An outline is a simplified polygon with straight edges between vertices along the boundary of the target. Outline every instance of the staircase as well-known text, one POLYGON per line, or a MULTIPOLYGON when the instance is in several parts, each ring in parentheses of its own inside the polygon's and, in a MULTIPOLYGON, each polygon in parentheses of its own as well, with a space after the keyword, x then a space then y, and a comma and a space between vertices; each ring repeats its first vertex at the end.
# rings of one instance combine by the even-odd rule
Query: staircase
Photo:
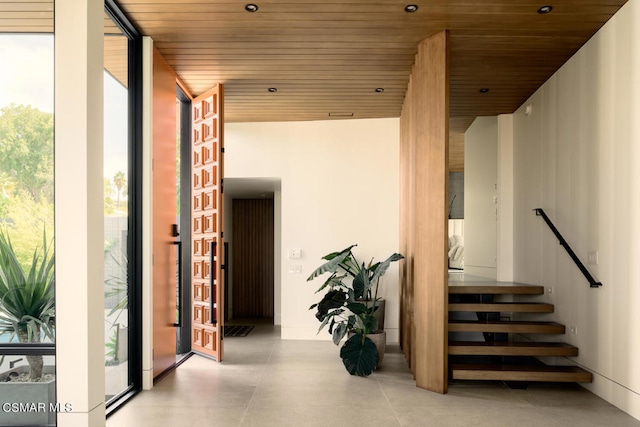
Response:
POLYGON ((514 295, 525 296, 540 295, 544 293, 544 288, 540 286, 495 282, 458 282, 449 284, 449 362, 451 379, 464 380, 496 380, 521 384, 531 382, 592 382, 592 374, 584 369, 574 366, 547 365, 537 358, 542 357, 574 357, 578 355, 578 348, 561 342, 534 342, 527 336, 531 334, 544 334, 559 335, 565 333, 565 326, 554 322, 512 320, 513 313, 529 313, 534 314, 551 313, 555 310, 553 304, 533 302, 510 302, 514 295), (474 340, 461 339, 460 335, 470 335, 474 340))

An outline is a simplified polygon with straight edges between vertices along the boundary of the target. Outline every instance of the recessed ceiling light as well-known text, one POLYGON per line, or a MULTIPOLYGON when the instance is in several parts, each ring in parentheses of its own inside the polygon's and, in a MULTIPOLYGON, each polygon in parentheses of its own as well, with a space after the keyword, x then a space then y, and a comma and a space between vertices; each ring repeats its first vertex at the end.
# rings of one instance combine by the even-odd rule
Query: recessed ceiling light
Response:
POLYGON ((488 88, 482 88, 478 91, 481 93, 485 93, 489 92, 490 89, 488 88))
POLYGON ((545 6, 540 7, 537 12, 539 14, 546 14, 552 11, 553 7, 549 5, 545 5, 545 6))
POLYGON ((384 92, 384 88, 376 88, 375 91, 376 93, 380 93, 384 92))
POLYGON ((274 93, 278 91, 278 89, 274 87, 270 87, 269 89, 268 87, 268 92, 274 93))
POLYGON ((408 13, 413 13, 417 11, 418 10, 418 6, 414 4, 410 4, 406 6, 405 5, 404 11, 408 13))
POLYGON ((258 11, 259 8, 258 7, 256 4, 246 4, 244 7, 244 9, 248 12, 254 12, 258 11))

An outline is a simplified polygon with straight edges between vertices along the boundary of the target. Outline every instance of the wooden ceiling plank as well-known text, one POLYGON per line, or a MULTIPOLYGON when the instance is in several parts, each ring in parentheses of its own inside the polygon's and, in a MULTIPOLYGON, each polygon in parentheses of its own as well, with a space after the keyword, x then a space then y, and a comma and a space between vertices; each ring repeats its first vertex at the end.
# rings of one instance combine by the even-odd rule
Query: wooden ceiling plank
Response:
MULTIPOLYGON (((404 13, 402 5, 387 3, 344 2, 340 3, 323 3, 307 4, 300 2, 282 2, 271 7, 267 7, 260 1, 259 15, 290 14, 305 14, 321 11, 326 14, 340 14, 358 17, 367 17, 374 14, 394 15, 414 18, 404 13)), ((433 4, 423 7, 424 13, 430 16, 446 14, 478 15, 497 14, 512 14, 535 15, 539 5, 531 2, 524 4, 517 4, 509 2, 498 4, 483 4, 479 2, 462 4, 453 2, 444 4, 433 4)), ((183 3, 145 3, 129 4, 124 8, 126 12, 133 13, 140 16, 171 13, 185 13, 186 9, 189 13, 206 14, 246 14, 241 3, 191 3, 187 9, 183 3)), ((610 14, 614 13, 620 5, 600 4, 585 4, 578 9, 569 4, 562 4, 555 7, 554 14, 592 14, 597 13, 610 14)))
MULTIPOLYGON (((446 6, 453 6, 475 4, 487 6, 494 5, 529 5, 539 8, 541 3, 531 0, 473 0, 473 4, 468 0, 419 0, 412 2, 420 7, 419 12, 426 9, 431 6, 443 5, 446 6)), ((371 3, 364 0, 353 1, 347 0, 299 0, 295 1, 291 0, 260 0, 261 10, 264 10, 265 5, 274 5, 292 3, 308 5, 308 7, 321 6, 331 4, 359 4, 365 7, 371 3)), ((240 5, 241 8, 245 3, 240 3, 234 0, 216 0, 210 1, 196 0, 119 0, 123 6, 138 4, 171 4, 179 2, 187 8, 191 5, 196 4, 208 3, 240 5)), ((580 6, 587 5, 608 5, 621 6, 627 1, 623 0, 556 0, 556 4, 580 6)), ((383 4, 398 5, 398 0, 376 0, 375 4, 383 4)), ((27 1, 43 1, 41 0, 24 0, 27 1)))
POLYGON ((17 1, 15 2, 8 2, 4 1, 0 2, 0 11, 4 15, 9 12, 53 12, 53 2, 44 2, 40 0, 40 2, 33 2, 33 3, 17 1))
MULTIPOLYGON (((118 0, 124 9, 144 34, 152 36, 157 46, 193 93, 197 94, 219 80, 227 85, 226 121, 327 120, 330 108, 351 109, 355 117, 398 117, 418 42, 444 29, 449 29, 451 37, 450 109, 452 141, 464 131, 476 116, 512 112, 529 96, 624 4, 625 0, 556 0, 552 14, 536 14, 540 4, 530 0, 417 0, 418 12, 406 15, 397 0, 377 0, 373 3, 362 0, 260 0, 258 13, 250 14, 243 11, 244 4, 233 0, 118 0), (375 87, 385 87, 384 94, 371 93, 375 87), (479 87, 490 87, 490 93, 479 94, 479 87), (272 94, 265 90, 276 86, 279 92, 272 94)), ((452 150, 459 156, 461 149, 452 150)))

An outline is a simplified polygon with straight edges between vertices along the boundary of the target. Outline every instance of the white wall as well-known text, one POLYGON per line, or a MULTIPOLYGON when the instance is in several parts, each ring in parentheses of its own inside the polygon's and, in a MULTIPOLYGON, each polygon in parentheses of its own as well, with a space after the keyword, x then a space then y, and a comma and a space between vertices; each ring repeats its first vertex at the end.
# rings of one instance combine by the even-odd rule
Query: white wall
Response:
POLYGON ((514 175, 513 160, 513 114, 504 114, 497 117, 498 123, 497 160, 498 164, 497 177, 498 209, 496 265, 497 269, 497 281, 513 282, 513 253, 514 249, 513 232, 514 191, 513 186, 514 175))
MULTIPOLYGON (((282 339, 331 339, 326 331, 316 335, 319 324, 309 306, 319 300, 321 296, 314 294, 321 281, 307 282, 306 278, 322 262, 321 256, 357 243, 356 255, 367 261, 372 257, 380 260, 398 251, 399 207, 399 123, 398 119, 373 119, 333 121, 262 123, 231 123, 225 125, 225 178, 281 178, 281 308, 282 339), (288 249, 302 249, 302 259, 288 259, 288 249), (289 273, 290 268, 295 265, 301 266, 301 273, 289 273)), ((383 278, 380 294, 387 299, 385 327, 389 342, 398 342, 399 307, 398 271, 396 262, 383 278)))
POLYGON ((594 383, 586 387, 640 420, 640 262, 640 35, 640 0, 630 0, 601 30, 514 114, 514 278, 518 281, 555 287, 551 300, 556 303, 556 321, 577 327, 577 335, 567 334, 565 338, 579 347, 580 354, 576 362, 594 372, 594 383), (599 252, 599 264, 587 266, 595 277, 605 285, 600 289, 592 289, 546 226, 530 209, 543 207, 581 259, 586 261, 589 252, 599 252), (531 105, 531 114, 525 116, 525 107, 531 105))
POLYGON ((497 243, 497 193, 498 123, 497 117, 477 117, 465 134, 465 204, 464 208, 465 216, 465 233, 464 264, 465 273, 478 276, 496 279, 497 271, 496 265, 497 243))

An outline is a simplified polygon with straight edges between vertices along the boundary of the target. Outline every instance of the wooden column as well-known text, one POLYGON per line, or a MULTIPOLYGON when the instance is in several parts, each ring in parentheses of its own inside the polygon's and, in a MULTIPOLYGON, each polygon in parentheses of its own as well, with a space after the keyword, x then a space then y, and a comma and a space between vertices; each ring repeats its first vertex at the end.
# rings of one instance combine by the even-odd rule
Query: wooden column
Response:
POLYGON ((400 122, 400 245, 400 251, 405 257, 400 263, 400 285, 401 295, 400 314, 401 318, 400 325, 400 343, 405 356, 413 372, 412 348, 413 320, 413 277, 412 273, 413 265, 413 238, 414 216, 415 212, 414 203, 415 192, 413 188, 415 182, 413 178, 414 170, 414 153, 415 145, 411 133, 411 115, 410 111, 412 100, 412 83, 410 79, 403 106, 400 122))
POLYGON ((447 354, 448 345, 447 334, 448 299, 447 288, 447 222, 449 103, 448 58, 448 33, 444 31, 420 42, 401 119, 402 216, 403 220, 401 243, 408 256, 402 271, 402 310, 403 319, 402 344, 415 376, 418 387, 442 393, 447 393, 448 377, 447 354))

